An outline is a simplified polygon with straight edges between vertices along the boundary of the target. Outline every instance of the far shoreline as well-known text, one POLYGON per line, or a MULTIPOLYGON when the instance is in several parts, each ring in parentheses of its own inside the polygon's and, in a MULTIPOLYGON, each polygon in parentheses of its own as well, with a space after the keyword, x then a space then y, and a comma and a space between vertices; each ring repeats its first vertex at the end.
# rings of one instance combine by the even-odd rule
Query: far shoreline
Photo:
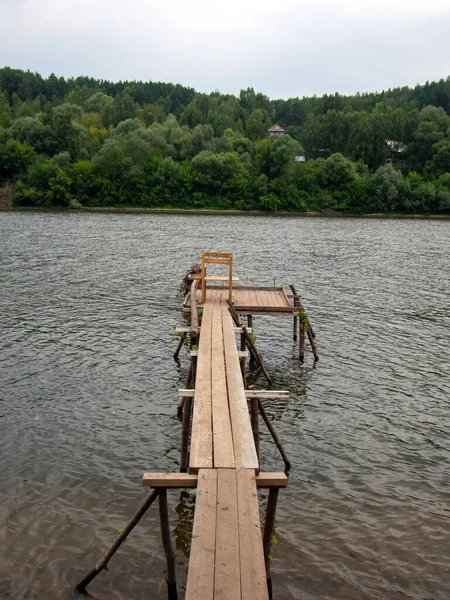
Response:
POLYGON ((185 214, 189 215, 257 216, 282 217, 327 218, 353 218, 376 219, 441 220, 450 220, 450 214, 446 215, 442 214, 413 214, 391 213, 346 213, 332 210, 320 212, 314 211, 301 212, 299 211, 272 211, 225 209, 175 208, 152 207, 154 208, 136 207, 100 207, 82 207, 75 209, 70 209, 66 207, 54 207, 50 208, 38 207, 12 207, 5 209, 0 209, 0 212, 68 212, 74 213, 81 212, 115 213, 132 214, 185 214))
POLYGON ((338 211, 325 211, 321 212, 313 211, 302 212, 296 211, 250 211, 234 209, 226 209, 162 208, 126 207, 83 207, 79 210, 87 212, 108 212, 131 213, 182 214, 225 215, 287 217, 326 218, 359 218, 382 219, 418 219, 445 220, 450 219, 450 215, 403 214, 399 213, 346 213, 338 211))

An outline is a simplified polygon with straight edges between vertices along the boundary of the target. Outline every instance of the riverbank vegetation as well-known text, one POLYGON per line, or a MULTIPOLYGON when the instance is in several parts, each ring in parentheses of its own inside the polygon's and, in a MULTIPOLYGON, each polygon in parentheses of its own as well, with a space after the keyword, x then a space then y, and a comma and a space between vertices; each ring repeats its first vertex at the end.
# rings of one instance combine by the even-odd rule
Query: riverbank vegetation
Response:
POLYGON ((37 74, 6 68, 0 69, 0 185, 12 184, 14 205, 43 207, 118 206, 303 211, 341 211, 355 213, 381 212, 450 214, 450 78, 409 88, 351 96, 331 95, 303 99, 273 100, 251 89, 241 91, 239 97, 219 93, 203 94, 179 85, 148 82, 111 82, 82 77, 67 80, 52 75, 46 79, 37 74), (270 139, 267 129, 276 122, 284 128, 285 134, 270 139))

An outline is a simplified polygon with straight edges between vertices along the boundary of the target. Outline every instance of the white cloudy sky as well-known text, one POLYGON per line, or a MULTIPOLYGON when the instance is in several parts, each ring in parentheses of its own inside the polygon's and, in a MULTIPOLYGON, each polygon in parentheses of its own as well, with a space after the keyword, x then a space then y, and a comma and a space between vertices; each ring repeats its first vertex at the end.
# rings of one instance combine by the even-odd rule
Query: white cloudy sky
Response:
POLYGON ((0 65, 36 71, 47 77, 51 72, 67 77, 81 74, 113 80, 135 79, 178 82, 204 92, 218 91, 238 94, 240 89, 251 86, 273 98, 340 92, 372 91, 444 78, 450 74, 450 0, 310 0, 304 3, 292 0, 232 0, 217 2, 205 0, 0 0, 0 65))

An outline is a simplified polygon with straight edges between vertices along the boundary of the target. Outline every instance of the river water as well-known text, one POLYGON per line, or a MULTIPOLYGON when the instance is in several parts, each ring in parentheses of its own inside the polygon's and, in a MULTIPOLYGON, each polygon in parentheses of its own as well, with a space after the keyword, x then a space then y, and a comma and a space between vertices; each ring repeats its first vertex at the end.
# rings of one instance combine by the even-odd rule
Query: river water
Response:
MULTIPOLYGON (((276 389, 290 389, 291 397, 264 402, 293 464, 287 489, 280 494, 272 568, 276 600, 379 599, 449 600, 450 596, 450 222, 427 221, 144 214, 0 213, 0 458, 0 598, 16 600, 69 599, 75 583, 91 569, 148 492, 140 488, 143 471, 178 471, 180 424, 176 417, 176 389, 184 386, 188 358, 182 353, 180 366, 173 360, 172 330, 183 322, 177 289, 187 267, 198 260, 202 250, 231 251, 242 283, 265 285, 296 283, 316 331, 321 361, 314 367, 311 353, 303 366, 298 363, 290 318, 255 317, 255 333, 276 389)), ((164 562, 155 506, 89 589, 96 599, 165 599, 164 562)), ((195 498, 187 493, 169 492, 171 522, 176 548, 180 594, 183 598, 195 498)), ((283 464, 266 434, 262 439, 262 470, 282 470, 283 464)), ((265 387, 263 379, 254 380, 256 387, 265 387)), ((261 493, 261 508, 268 499, 261 493)))

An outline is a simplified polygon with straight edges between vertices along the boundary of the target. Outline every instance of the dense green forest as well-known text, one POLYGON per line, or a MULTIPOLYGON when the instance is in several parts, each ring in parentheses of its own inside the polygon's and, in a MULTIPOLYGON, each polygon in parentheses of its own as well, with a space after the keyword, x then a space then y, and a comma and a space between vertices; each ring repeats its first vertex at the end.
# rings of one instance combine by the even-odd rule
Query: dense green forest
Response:
POLYGON ((9 186, 16 206, 122 206, 307 211, 450 213, 450 79, 375 93, 272 100, 251 88, 241 91, 239 97, 214 92, 208 95, 180 85, 149 82, 112 82, 83 77, 67 79, 53 75, 44 80, 39 74, 3 67, 0 71, 0 186, 9 186), (387 163, 389 152, 387 140, 394 140, 402 153, 396 155, 401 169, 387 163), (276 138, 269 138, 267 129, 276 122, 287 132, 276 138))

